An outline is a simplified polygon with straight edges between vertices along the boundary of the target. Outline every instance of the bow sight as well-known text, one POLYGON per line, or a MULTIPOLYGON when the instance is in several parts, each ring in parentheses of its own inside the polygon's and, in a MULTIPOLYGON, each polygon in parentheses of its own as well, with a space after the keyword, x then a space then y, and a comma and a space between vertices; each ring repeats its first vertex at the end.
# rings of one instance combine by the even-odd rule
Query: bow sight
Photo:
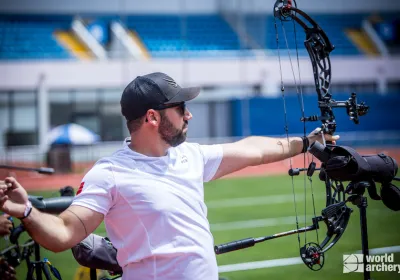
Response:
POLYGON ((345 108, 347 113, 350 118, 355 124, 359 124, 359 117, 366 115, 370 107, 363 102, 358 105, 357 100, 356 93, 351 93, 350 98, 346 101, 336 101, 332 99, 330 94, 328 93, 322 98, 322 100, 318 101, 318 106, 321 111, 321 116, 314 115, 309 117, 303 117, 300 119, 302 122, 313 121, 322 121, 322 129, 324 133, 332 135, 336 130, 336 124, 335 117, 333 113, 332 108, 345 108))

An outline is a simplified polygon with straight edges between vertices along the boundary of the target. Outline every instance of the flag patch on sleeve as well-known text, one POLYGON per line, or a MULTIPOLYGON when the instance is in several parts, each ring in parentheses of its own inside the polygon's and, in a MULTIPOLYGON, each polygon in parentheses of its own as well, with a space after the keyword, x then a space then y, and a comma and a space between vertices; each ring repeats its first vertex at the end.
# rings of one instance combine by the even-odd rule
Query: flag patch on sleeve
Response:
POLYGON ((80 194, 82 191, 84 186, 84 182, 81 182, 80 186, 76 194, 76 196, 80 194))

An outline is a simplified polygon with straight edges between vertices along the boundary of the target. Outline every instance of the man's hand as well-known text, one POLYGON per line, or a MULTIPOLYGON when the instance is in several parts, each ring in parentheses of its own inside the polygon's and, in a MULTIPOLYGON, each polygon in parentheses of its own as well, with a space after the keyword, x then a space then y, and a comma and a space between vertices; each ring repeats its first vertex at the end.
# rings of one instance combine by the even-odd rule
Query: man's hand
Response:
POLYGON ((9 215, 5 214, 7 215, 4 215, 0 216, 0 236, 2 236, 9 235, 12 229, 12 223, 9 219, 8 221, 9 215))
POLYGON ((11 177, 7 177, 4 181, 0 181, 0 210, 14 217, 23 217, 27 201, 28 203, 28 195, 26 191, 18 182, 15 178, 11 177))
POLYGON ((0 279, 7 280, 16 280, 16 272, 14 268, 7 263, 8 262, 1 258, 0 259, 0 279))
POLYGON ((330 141, 333 143, 331 144, 336 144, 336 141, 341 137, 338 135, 323 134, 320 127, 318 127, 310 133, 307 137, 309 140, 309 145, 310 145, 316 141, 321 142, 319 143, 325 144, 326 141, 330 141))

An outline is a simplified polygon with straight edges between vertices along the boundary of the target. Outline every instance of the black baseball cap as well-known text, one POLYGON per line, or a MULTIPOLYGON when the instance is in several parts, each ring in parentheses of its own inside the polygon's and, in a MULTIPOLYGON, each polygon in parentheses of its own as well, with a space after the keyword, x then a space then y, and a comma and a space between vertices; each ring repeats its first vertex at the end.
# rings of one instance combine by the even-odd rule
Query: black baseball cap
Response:
POLYGON ((156 72, 142 76, 138 76, 131 82, 127 86, 124 90, 120 101, 122 113, 128 121, 136 119, 143 116, 150 109, 155 109, 162 108, 163 105, 185 102, 194 99, 200 92, 200 87, 194 87, 182 88, 170 77, 164 73, 156 72))

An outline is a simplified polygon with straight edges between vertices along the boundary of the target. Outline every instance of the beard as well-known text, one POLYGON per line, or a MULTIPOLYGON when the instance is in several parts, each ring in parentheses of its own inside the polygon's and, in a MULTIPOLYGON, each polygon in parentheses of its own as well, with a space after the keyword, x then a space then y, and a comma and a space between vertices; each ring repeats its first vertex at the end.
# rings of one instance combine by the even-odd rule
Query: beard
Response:
POLYGON ((165 114, 162 111, 161 116, 161 120, 160 125, 158 131, 162 139, 168 144, 172 147, 175 147, 179 145, 184 142, 185 142, 187 134, 183 130, 187 127, 188 123, 188 120, 184 121, 184 124, 181 129, 175 127, 165 114))

